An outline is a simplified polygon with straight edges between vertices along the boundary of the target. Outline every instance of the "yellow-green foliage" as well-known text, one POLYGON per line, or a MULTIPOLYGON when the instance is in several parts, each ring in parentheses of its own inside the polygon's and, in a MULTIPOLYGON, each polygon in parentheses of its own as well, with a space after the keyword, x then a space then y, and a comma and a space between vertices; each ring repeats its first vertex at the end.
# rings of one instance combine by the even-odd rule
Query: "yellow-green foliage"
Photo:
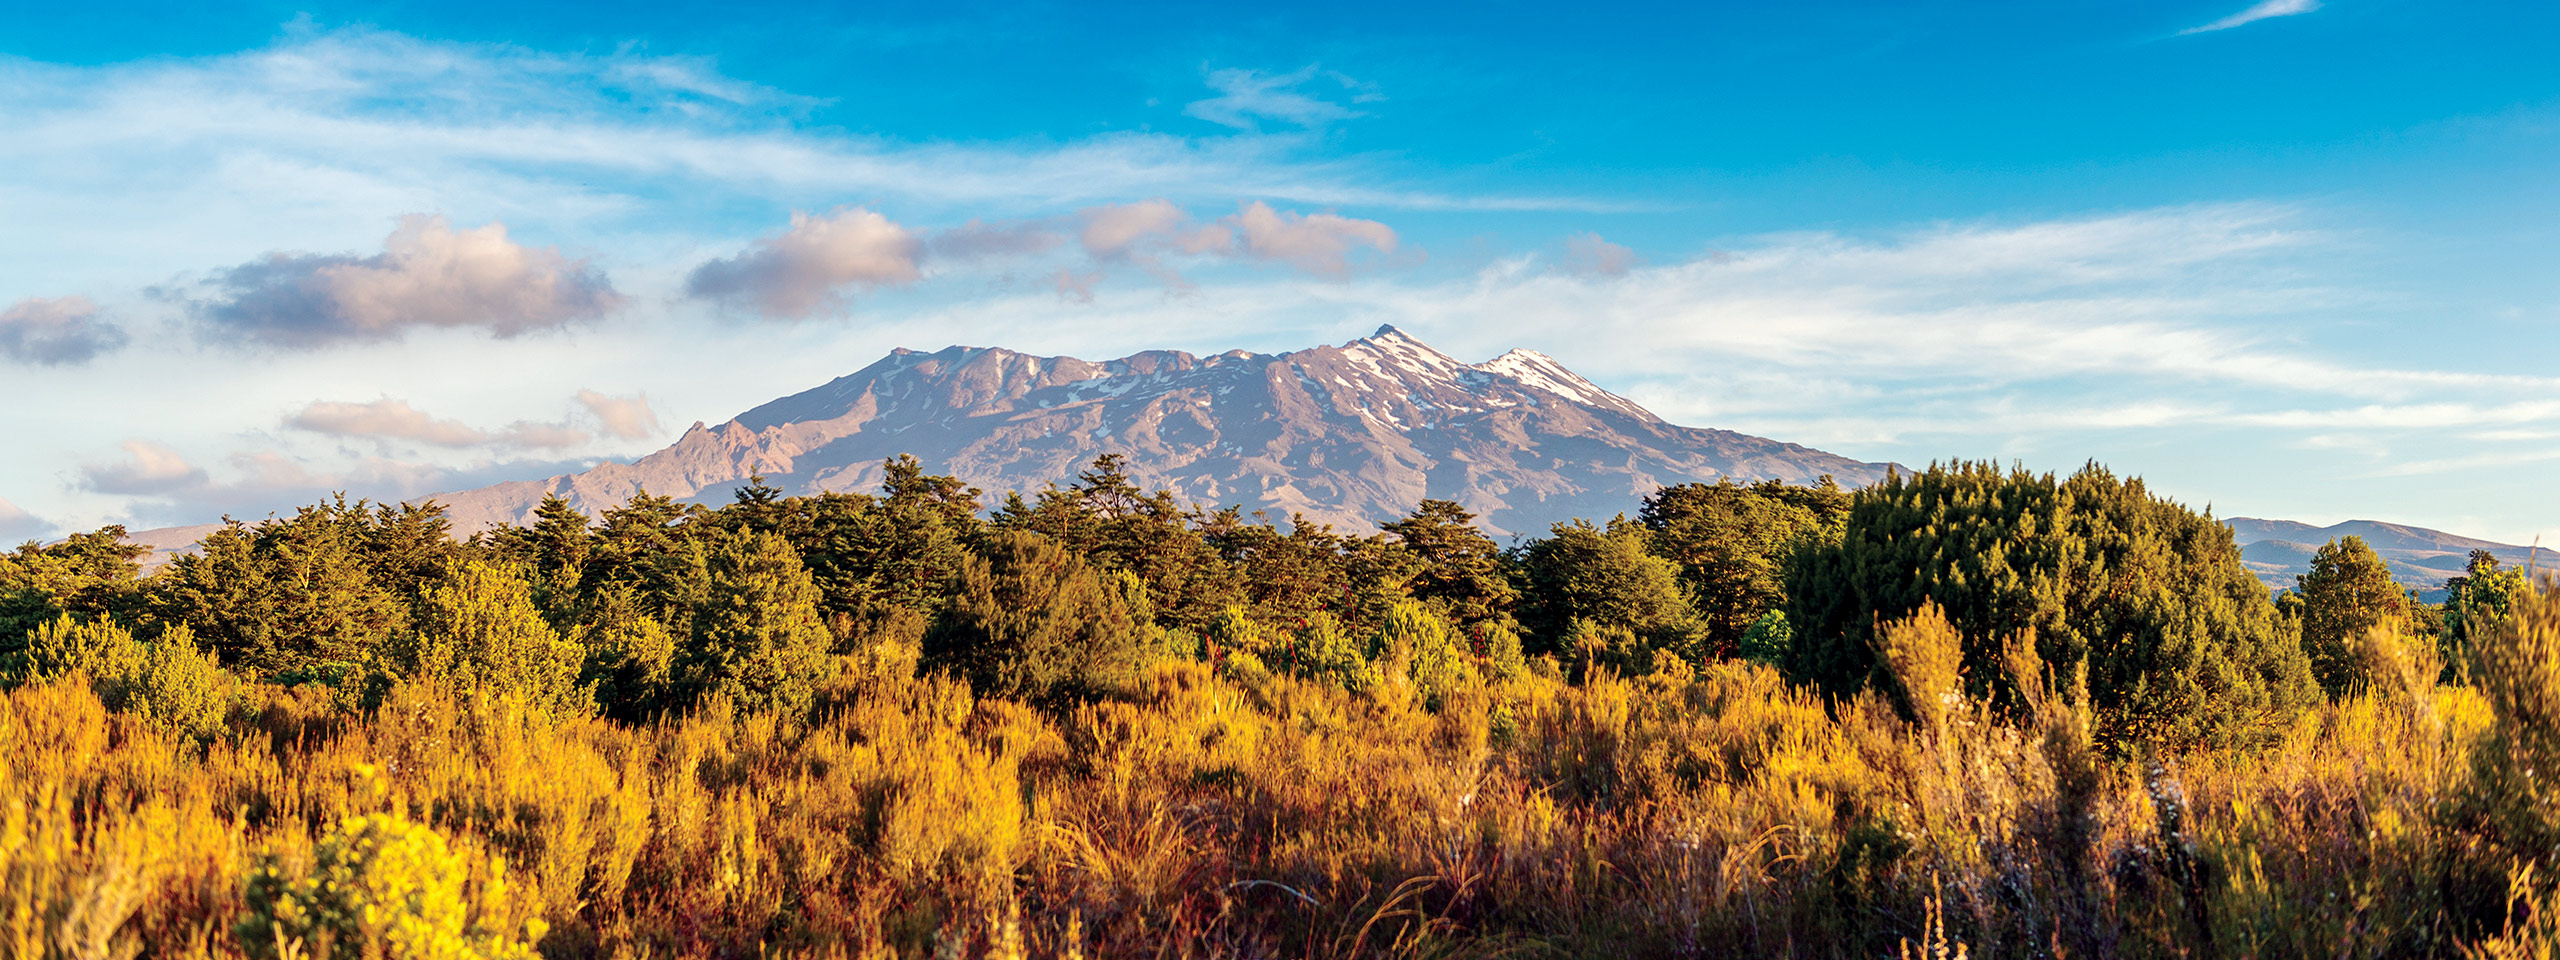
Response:
POLYGON ((123 709, 189 737, 207 738, 219 730, 234 700, 236 681, 196 644, 191 631, 183 625, 174 626, 145 646, 142 661, 121 691, 123 709))
POLYGON ((2505 620, 2494 625, 2475 652, 2478 666, 2473 678, 2490 709, 2491 724, 2475 748, 2466 805, 2499 848, 2548 877, 2560 875, 2560 775, 2560 590, 2548 589, 2513 598, 2505 620))
POLYGON ((1424 703, 1437 704, 1444 695, 1475 679, 1475 668, 1463 642, 1447 619, 1417 601, 1400 601, 1393 606, 1371 642, 1372 659, 1380 665, 1380 673, 1390 681, 1409 681, 1415 693, 1424 703))
POLYGON ((81 673, 102 684, 121 684, 141 668, 145 652, 127 630, 107 620, 79 621, 65 614, 40 626, 30 634, 25 654, 27 676, 32 679, 52 679, 81 673))
POLYGON ((584 653, 577 645, 565 640, 542 618, 532 599, 531 584, 513 570, 477 561, 465 561, 449 570, 444 582, 425 587, 402 670, 408 676, 430 679, 518 700, 538 710, 559 714, 587 710, 593 703, 578 684, 584 653))
MULTIPOLYGON (((535 956, 529 944, 490 923, 506 896, 503 865, 496 865, 475 884, 468 861, 433 830, 393 812, 343 817, 317 840, 307 870, 297 869, 281 857, 270 856, 251 874, 247 887, 249 916, 239 925, 243 944, 262 955, 428 960, 528 960, 535 956)), ((531 939, 540 937, 546 926, 536 919, 522 932, 531 939)))
POLYGON ((1897 703, 1905 715, 1932 730, 1943 730, 1948 714, 1961 706, 1963 695, 1961 672, 1964 638, 1933 600, 1907 618, 1883 624, 1878 631, 1878 659, 1887 668, 1897 703))

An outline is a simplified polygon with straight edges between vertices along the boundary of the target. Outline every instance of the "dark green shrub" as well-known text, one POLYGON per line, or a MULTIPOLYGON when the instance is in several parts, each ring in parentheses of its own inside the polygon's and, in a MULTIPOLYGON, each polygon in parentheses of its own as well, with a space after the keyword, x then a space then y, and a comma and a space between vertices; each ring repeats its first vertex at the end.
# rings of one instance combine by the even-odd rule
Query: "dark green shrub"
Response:
POLYGON ((1081 558, 1046 536, 1019 530, 998 531, 961 567, 956 595, 924 636, 925 665, 963 675, 984 695, 1030 699, 1127 688, 1151 656, 1154 640, 1131 615, 1128 599, 1081 558))
POLYGON ((1888 480, 1855 493, 1840 541, 1801 549, 1790 560, 1787 589, 1796 639, 1787 659, 1790 673, 1841 697, 1866 686, 1875 672, 1876 628, 1934 601, 1964 638, 1963 672, 1971 694, 2014 704, 2017 694, 2000 680, 2002 643, 2011 636, 2033 636, 2041 661, 2066 676, 2085 666, 2100 741, 2118 749, 2137 743, 2245 745, 2267 742, 2319 697, 2297 634, 2242 562, 2229 530, 2208 516, 2151 495, 2139 480, 2121 480, 2093 465, 2065 481, 1985 464, 1960 463, 1888 480))

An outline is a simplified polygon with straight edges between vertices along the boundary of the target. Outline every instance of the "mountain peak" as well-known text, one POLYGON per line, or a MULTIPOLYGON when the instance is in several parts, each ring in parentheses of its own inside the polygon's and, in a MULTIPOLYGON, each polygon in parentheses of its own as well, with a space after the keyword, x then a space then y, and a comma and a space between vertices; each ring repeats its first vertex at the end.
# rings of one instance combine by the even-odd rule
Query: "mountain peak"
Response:
POLYGON ((708 503, 722 502, 754 472, 790 493, 876 490, 885 458, 911 453, 927 471, 955 476, 995 495, 1069 482, 1099 454, 1125 454, 1133 481, 1207 507, 1233 506, 1358 531, 1410 510, 1424 497, 1457 501, 1495 533, 1539 531, 1561 520, 1623 513, 1663 484, 1722 479, 1811 482, 1826 474, 1853 485, 1881 478, 1887 467, 1739 433, 1672 425, 1533 350, 1513 350, 1480 365, 1460 362, 1390 324, 1348 343, 1275 354, 1148 351, 1099 362, 981 347, 896 352, 846 376, 684 433, 675 445, 632 463, 607 463, 582 473, 442 495, 458 531, 526 521, 545 494, 557 492, 591 513, 618 505, 640 490, 708 503))

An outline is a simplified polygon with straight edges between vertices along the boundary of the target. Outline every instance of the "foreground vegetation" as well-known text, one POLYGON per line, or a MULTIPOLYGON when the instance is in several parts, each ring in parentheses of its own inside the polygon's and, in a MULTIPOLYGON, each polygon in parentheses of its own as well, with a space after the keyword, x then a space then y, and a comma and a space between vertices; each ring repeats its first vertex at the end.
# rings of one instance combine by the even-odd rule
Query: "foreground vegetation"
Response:
POLYGON ((113 529, 0 558, 0 955, 297 957, 874 956, 2548 956, 2560 933, 2546 908, 2560 852, 2560 810, 2542 772, 2560 768, 2560 597, 2483 558, 2442 609, 2417 604, 2344 541, 2282 599, 2250 581, 2220 526, 2095 469, 2062 480, 1959 464, 1863 490, 1696 484, 1664 490, 1633 520, 1563 526, 1505 551, 1439 501, 1365 539, 1187 511, 1130 487, 1108 460, 1072 486, 980 511, 976 492, 896 462, 883 495, 786 498, 758 485, 716 512, 643 497, 591 524, 555 501, 531 525, 452 542, 435 510, 332 503, 211 537, 202 552, 142 578, 113 529))

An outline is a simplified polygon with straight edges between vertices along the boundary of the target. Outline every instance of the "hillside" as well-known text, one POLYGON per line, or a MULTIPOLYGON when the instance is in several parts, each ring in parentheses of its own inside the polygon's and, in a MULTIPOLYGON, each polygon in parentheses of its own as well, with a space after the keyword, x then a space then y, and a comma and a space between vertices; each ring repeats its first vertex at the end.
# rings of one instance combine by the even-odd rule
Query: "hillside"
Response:
POLYGON ((2274 589, 2291 588, 2297 576, 2308 572, 2313 557, 2321 546, 2341 536, 2360 536, 2389 564, 2397 580, 2431 602, 2440 600, 2446 578, 2461 576, 2472 550, 2489 550, 2505 564, 2553 569, 2556 559, 2551 549, 2495 543, 2424 528, 2367 520, 2350 520, 2322 528, 2294 521, 2245 518, 2226 519, 2242 549, 2243 561, 2274 589))

